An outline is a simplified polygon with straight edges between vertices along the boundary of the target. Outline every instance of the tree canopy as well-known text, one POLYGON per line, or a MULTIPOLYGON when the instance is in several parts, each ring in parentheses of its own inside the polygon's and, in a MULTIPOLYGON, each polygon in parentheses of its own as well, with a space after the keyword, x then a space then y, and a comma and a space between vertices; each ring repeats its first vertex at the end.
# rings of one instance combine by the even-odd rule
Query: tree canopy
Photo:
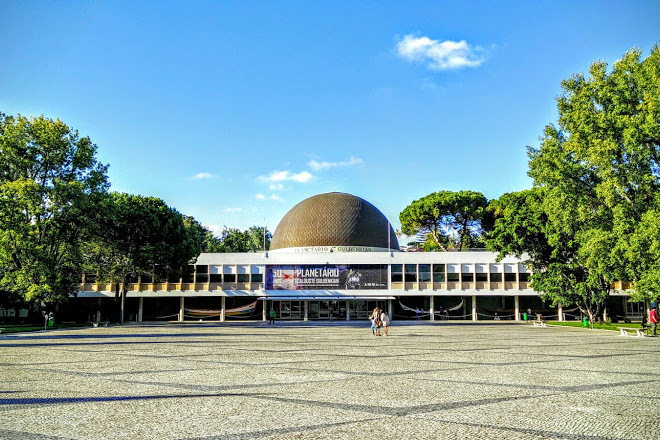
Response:
POLYGON ((41 117, 6 116, 0 112, 0 225, 0 289, 11 293, 17 297, 46 304, 61 301, 76 291, 77 284, 80 280, 81 244, 86 238, 99 201, 107 189, 107 166, 96 161, 96 147, 88 137, 82 137, 61 121, 41 117))
POLYGON ((481 244, 481 236, 483 232, 482 221, 486 212, 487 200, 480 192, 468 191, 453 192, 449 191, 438 191, 414 201, 403 210, 399 216, 401 223, 401 233, 408 235, 416 235, 426 250, 446 250, 453 248, 461 250, 481 244))

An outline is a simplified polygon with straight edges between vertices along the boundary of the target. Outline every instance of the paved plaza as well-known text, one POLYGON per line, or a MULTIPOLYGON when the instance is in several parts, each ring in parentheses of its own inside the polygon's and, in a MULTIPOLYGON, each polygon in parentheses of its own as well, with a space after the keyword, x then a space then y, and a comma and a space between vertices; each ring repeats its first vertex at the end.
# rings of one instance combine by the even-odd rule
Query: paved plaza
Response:
POLYGON ((367 322, 297 323, 221 323, 148 324, 0 335, 0 439, 52 440, 57 439, 265 439, 269 438, 424 439, 657 439, 660 426, 660 380, 658 376, 660 338, 623 337, 614 332, 556 327, 541 328, 521 323, 395 322, 389 337, 372 337, 367 322))

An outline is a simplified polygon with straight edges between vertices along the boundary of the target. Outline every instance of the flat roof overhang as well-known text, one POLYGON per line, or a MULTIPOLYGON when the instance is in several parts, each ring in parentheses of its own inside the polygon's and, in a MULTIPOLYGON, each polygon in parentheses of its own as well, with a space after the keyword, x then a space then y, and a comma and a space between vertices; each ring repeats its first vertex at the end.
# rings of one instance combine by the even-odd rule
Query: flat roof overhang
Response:
POLYGON ((265 297, 259 297, 258 300, 313 300, 334 301, 357 300, 394 300, 397 298, 393 296, 267 296, 265 297))

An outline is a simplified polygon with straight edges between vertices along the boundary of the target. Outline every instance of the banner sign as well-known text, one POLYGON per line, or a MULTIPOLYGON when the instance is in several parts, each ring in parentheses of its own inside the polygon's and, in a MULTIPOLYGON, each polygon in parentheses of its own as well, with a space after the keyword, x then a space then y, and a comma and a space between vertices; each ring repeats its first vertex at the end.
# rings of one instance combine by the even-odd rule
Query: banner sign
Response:
POLYGON ((266 290, 364 290, 387 289, 388 270, 387 265, 266 265, 266 290))

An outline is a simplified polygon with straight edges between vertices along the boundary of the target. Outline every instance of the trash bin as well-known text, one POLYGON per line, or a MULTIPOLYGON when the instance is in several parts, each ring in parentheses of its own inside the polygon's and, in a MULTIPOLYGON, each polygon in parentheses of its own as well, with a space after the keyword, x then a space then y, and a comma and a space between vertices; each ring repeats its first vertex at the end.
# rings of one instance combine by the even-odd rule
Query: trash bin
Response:
POLYGON ((583 327, 588 327, 588 319, 589 318, 585 317, 583 319, 583 327))
POLYGON ((526 312, 524 313, 523 314, 523 320, 526 321, 528 320, 528 316, 526 312))
POLYGON ((54 317, 53 319, 52 317, 48 319, 48 327, 53 327, 54 325, 54 317))

